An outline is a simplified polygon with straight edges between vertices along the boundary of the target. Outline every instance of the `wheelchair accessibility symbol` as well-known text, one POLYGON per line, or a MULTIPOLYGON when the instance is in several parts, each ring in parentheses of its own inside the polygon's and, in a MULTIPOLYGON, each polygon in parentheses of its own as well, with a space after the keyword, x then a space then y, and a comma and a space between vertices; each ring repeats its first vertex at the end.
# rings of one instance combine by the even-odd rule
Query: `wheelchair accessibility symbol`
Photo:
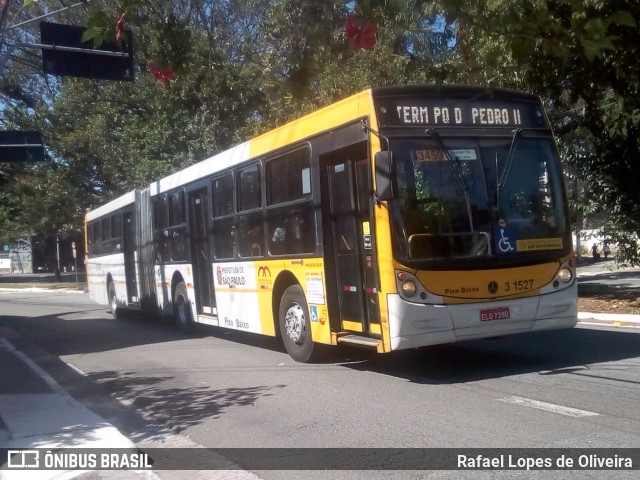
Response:
POLYGON ((515 232, 507 224, 506 219, 500 218, 497 223, 496 227, 493 230, 494 245, 497 252, 504 254, 516 251, 516 241, 515 232))
POLYGON ((318 322, 319 317, 318 316, 318 311, 316 306, 311 306, 310 309, 311 322, 318 322))
POLYGON ((498 241, 498 248, 501 252, 506 253, 516 250, 513 244, 513 235, 509 235, 509 233, 505 233, 506 229, 504 228, 500 228, 500 237, 498 241))

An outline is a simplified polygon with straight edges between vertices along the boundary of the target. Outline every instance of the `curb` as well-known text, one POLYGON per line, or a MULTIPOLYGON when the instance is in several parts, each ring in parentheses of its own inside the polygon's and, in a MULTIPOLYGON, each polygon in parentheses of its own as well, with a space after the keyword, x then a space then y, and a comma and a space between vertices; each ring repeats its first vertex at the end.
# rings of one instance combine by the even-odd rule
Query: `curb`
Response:
POLYGON ((49 292, 70 293, 74 293, 83 294, 88 293, 86 288, 80 288, 80 289, 62 286, 58 287, 51 287, 47 288, 43 287, 27 287, 21 288, 9 287, 5 288, 0 285, 0 293, 5 292, 42 292, 40 293, 49 292))

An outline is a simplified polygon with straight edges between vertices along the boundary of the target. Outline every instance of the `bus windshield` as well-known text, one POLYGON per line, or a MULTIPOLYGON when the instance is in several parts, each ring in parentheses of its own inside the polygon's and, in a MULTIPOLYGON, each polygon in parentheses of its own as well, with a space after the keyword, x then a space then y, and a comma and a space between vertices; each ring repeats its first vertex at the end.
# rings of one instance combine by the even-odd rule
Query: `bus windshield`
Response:
POLYGON ((391 206, 397 260, 447 260, 459 258, 509 256, 534 252, 566 249, 566 231, 567 227, 558 158, 551 138, 526 138, 516 131, 512 137, 486 138, 440 138, 437 134, 424 138, 408 138, 392 140, 390 147, 394 154, 397 191, 397 198, 391 206))

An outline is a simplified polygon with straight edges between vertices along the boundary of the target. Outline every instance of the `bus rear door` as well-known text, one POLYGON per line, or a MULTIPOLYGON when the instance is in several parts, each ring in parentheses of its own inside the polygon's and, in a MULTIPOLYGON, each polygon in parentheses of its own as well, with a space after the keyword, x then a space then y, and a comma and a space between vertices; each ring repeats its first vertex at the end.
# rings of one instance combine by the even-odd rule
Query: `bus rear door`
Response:
POLYGON ((191 253, 197 309, 197 314, 216 315, 215 298, 213 293, 212 272, 212 265, 211 261, 208 228, 207 192, 205 188, 189 193, 190 227, 190 233, 191 253))
POLYGON ((135 256, 136 249, 135 240, 135 229, 133 212, 127 212, 123 214, 123 241, 124 263, 128 304, 139 303, 138 293, 137 278, 135 256))

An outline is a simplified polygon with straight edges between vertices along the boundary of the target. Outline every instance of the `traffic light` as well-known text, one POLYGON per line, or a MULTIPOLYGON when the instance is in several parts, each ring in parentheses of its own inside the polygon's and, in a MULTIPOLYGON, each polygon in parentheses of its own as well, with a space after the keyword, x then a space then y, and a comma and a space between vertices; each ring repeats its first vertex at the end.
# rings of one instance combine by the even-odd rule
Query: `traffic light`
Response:
POLYGON ((45 160, 42 138, 42 133, 38 131, 0 131, 0 163, 27 162, 37 162, 45 160))
POLYGON ((121 45, 114 42, 105 42, 95 49, 92 41, 82 42, 82 37, 87 28, 46 22, 41 22, 41 35, 43 66, 44 73, 62 76, 70 76, 94 79, 134 81, 133 52, 133 40, 131 31, 127 31, 126 38, 121 39, 121 45))

